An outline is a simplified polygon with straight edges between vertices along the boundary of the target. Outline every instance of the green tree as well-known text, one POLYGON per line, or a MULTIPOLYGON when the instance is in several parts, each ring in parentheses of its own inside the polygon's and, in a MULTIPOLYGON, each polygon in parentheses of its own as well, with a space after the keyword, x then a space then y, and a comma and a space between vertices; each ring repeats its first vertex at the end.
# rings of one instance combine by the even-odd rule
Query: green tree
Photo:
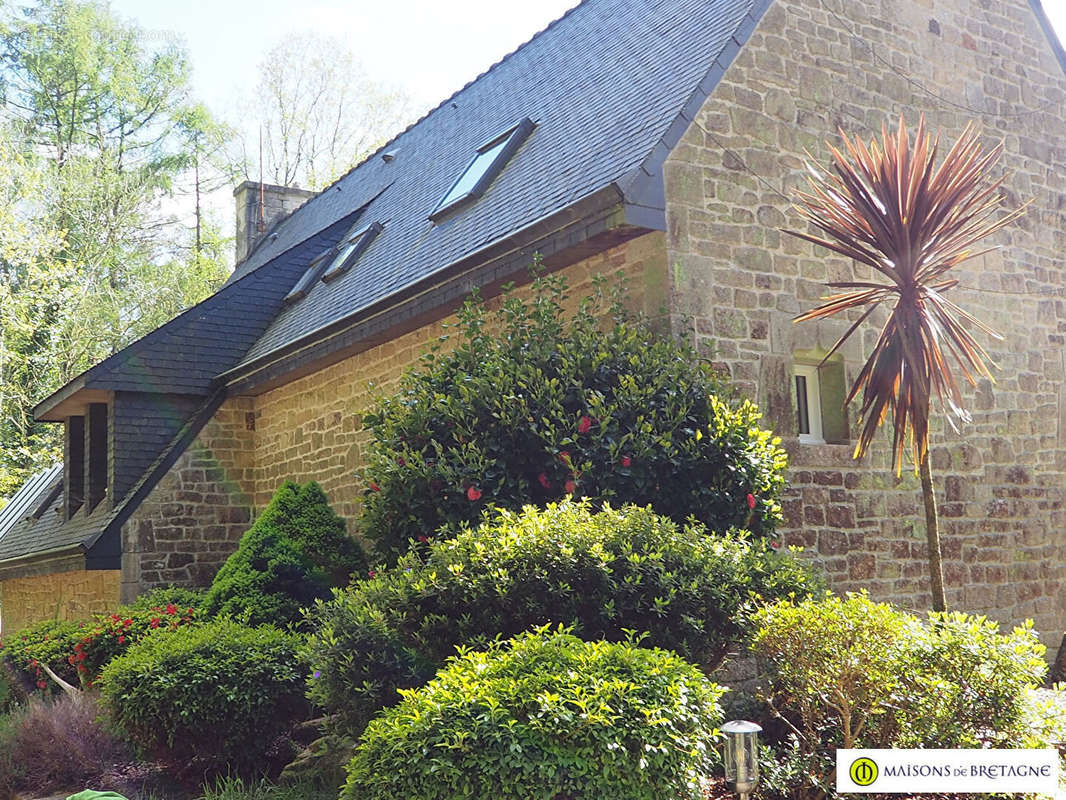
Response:
POLYGON ((815 320, 845 312, 862 310, 827 356, 831 356, 879 307, 888 306, 891 311, 872 352, 855 379, 846 402, 863 393, 860 412, 863 422, 854 457, 862 457, 882 422, 890 416, 893 426, 892 460, 898 475, 909 444, 921 482, 925 512, 933 610, 946 610, 938 519, 929 461, 929 419, 933 395, 960 421, 970 421, 949 362, 953 359, 967 380, 975 385, 975 374, 990 377, 985 351, 968 330, 971 326, 998 338, 998 334, 950 301, 945 294, 959 283, 947 273, 958 264, 988 250, 975 250, 976 243, 1016 219, 1021 209, 996 219, 1000 198, 996 192, 1003 179, 992 180, 990 174, 1003 145, 985 150, 975 126, 968 126, 937 168, 939 134, 934 141, 926 132, 924 116, 920 119, 912 150, 902 116, 896 135, 883 128, 883 146, 874 141, 868 147, 840 132, 848 155, 832 147, 833 169, 812 168, 811 193, 799 192, 797 210, 825 236, 796 231, 787 232, 850 258, 874 271, 871 278, 827 284, 840 292, 824 299, 821 305, 799 316, 796 321, 815 320))
POLYGON ((4 379, 0 399, 0 496, 41 463, 54 457, 57 431, 33 423, 29 410, 32 405, 88 367, 121 348, 213 290, 225 276, 221 238, 213 226, 197 224, 192 231, 161 207, 178 179, 194 166, 207 141, 219 136, 211 119, 190 100, 188 62, 179 46, 150 47, 137 27, 118 18, 102 3, 71 0, 47 0, 26 8, 7 8, 0 16, 0 86, 4 129, 0 224, 3 311, 0 315, 0 368, 4 379))
POLYGON ((261 135, 263 180, 281 185, 319 189, 334 181, 404 126, 412 115, 411 103, 404 93, 372 79, 341 40, 319 35, 305 34, 288 38, 271 49, 258 66, 260 78, 247 114, 242 156, 246 177, 258 181, 260 172, 259 149, 261 135))

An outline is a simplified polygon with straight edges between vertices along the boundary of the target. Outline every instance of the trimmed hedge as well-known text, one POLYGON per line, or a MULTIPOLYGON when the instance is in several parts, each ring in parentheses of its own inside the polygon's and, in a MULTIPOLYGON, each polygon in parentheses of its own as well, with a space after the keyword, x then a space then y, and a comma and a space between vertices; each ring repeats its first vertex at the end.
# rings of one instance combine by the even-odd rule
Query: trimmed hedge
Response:
POLYGON ((457 346, 450 354, 430 353, 402 379, 399 391, 362 418, 373 436, 363 477, 365 489, 361 532, 390 564, 414 543, 434 537, 441 527, 475 523, 488 505, 512 509, 559 500, 567 494, 620 504, 648 505, 682 523, 692 516, 714 531, 745 527, 760 536, 771 531, 782 516, 778 496, 784 484, 785 454, 771 433, 759 427, 760 414, 751 402, 727 403, 721 381, 688 347, 661 336, 619 310, 588 299, 568 321, 565 282, 557 275, 536 280, 531 301, 509 295, 492 315, 476 300, 465 304, 456 327, 457 346))
POLYGON ((722 718, 718 700, 724 689, 706 679, 699 670, 670 652, 639 648, 632 643, 585 642, 565 633, 542 629, 493 646, 487 652, 465 652, 454 659, 423 689, 406 692, 401 703, 383 714, 369 725, 351 762, 342 800, 492 798, 496 800, 557 800, 561 798, 610 798, 614 800, 702 799, 702 781, 715 763, 714 742, 722 718))
POLYGON ((302 671, 296 656, 298 638, 270 626, 251 628, 225 618, 200 625, 147 636, 104 667, 99 682, 100 692, 118 729, 140 748, 162 760, 185 767, 194 765, 207 771, 266 772, 273 766, 267 758, 278 737, 287 733, 294 722, 307 716, 302 671))
POLYGON ((328 597, 331 588, 347 585, 353 572, 363 575, 368 564, 360 545, 345 534, 345 521, 333 512, 321 487, 313 481, 302 486, 286 481, 277 491, 266 508, 242 538, 238 547, 218 571, 204 600, 205 611, 211 615, 229 615, 241 618, 250 624, 298 624, 302 619, 301 610, 319 599, 328 597))
POLYGON ((747 613, 759 602, 819 590, 820 584, 791 556, 774 552, 766 542, 738 532, 711 536, 699 524, 682 527, 646 508, 605 509, 594 514, 588 503, 565 502, 541 510, 529 507, 519 512, 498 511, 476 528, 463 530, 453 539, 432 542, 422 559, 416 554, 316 606, 311 616, 314 626, 304 656, 315 672, 310 697, 333 713, 341 714, 349 731, 359 731, 379 709, 398 700, 397 689, 424 685, 458 646, 479 647, 549 622, 571 625, 575 634, 587 639, 625 640, 629 631, 647 632, 649 644, 671 649, 710 672, 744 630, 747 613))

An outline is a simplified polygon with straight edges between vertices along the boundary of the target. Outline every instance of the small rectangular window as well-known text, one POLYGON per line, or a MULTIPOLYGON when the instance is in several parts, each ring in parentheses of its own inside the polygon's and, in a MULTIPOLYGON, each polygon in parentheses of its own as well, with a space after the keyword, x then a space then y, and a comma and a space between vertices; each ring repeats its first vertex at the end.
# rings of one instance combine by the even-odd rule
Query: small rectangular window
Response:
POLYGON ((800 442, 824 444, 818 366, 797 364, 794 368, 794 376, 796 396, 797 430, 800 442))
POLYGON ((519 123, 504 131, 495 135, 478 147, 474 156, 460 175, 445 194, 429 217, 434 222, 447 212, 471 200, 481 196, 532 131, 535 124, 528 118, 524 118, 519 123))
POLYGON ((328 267, 322 275, 322 280, 328 282, 338 277, 349 269, 357 260, 377 235, 383 230, 383 226, 378 222, 374 222, 349 234, 337 249, 335 257, 331 261, 328 267))

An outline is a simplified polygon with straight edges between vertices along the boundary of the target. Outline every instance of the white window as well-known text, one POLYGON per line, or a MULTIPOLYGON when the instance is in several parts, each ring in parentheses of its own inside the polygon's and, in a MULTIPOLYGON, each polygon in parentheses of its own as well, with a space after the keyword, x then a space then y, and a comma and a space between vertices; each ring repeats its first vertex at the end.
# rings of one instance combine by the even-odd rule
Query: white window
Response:
POLYGON ((801 442, 821 444, 825 442, 823 435, 819 373, 818 366, 798 364, 794 366, 794 374, 798 437, 801 442))

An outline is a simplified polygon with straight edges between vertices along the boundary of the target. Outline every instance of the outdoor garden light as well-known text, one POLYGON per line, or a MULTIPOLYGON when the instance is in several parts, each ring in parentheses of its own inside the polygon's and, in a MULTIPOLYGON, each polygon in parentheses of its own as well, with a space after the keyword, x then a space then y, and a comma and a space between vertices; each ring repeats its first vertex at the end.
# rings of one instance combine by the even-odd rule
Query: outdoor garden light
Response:
POLYGON ((742 800, 746 800, 749 793, 754 790, 758 782, 759 773, 758 764, 758 735, 762 728, 751 721, 734 720, 723 725, 721 729, 726 738, 724 762, 726 779, 733 791, 737 792, 742 800))

